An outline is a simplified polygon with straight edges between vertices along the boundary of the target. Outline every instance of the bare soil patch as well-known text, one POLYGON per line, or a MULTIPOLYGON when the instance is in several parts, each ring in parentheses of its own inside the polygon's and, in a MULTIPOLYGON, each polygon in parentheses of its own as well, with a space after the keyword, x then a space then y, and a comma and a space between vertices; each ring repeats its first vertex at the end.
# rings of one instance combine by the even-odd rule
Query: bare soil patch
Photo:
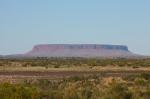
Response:
POLYGON ((20 71, 10 72, 6 71, 2 72, 1 70, 0 75, 0 79, 5 78, 20 79, 30 78, 32 79, 36 78, 39 79, 37 78, 49 79, 62 78, 74 76, 85 76, 94 75, 98 75, 102 77, 122 77, 131 75, 135 75, 143 73, 150 73, 150 71, 140 70, 134 70, 129 71, 49 71, 45 72, 35 71, 20 71))

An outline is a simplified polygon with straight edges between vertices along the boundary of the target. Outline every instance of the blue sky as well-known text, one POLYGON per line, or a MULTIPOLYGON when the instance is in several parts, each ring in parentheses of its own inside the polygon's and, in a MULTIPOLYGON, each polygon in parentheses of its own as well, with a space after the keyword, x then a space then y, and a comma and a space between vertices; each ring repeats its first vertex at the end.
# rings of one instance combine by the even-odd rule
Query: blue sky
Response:
POLYGON ((31 49, 33 45, 39 44, 64 43, 81 43, 112 44, 127 45, 131 51, 137 53, 146 55, 150 55, 150 0, 0 0, 0 54, 8 54, 23 53, 31 49))

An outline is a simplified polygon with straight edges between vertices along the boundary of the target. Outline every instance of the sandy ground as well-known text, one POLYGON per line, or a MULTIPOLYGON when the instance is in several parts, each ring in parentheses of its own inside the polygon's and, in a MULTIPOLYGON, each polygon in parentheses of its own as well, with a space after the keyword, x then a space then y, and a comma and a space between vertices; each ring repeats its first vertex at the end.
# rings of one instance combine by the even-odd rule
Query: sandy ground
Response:
POLYGON ((129 71, 125 70, 126 71, 48 71, 44 72, 36 71, 15 71, 11 72, 5 71, 2 72, 1 70, 0 75, 0 79, 5 78, 9 78, 18 79, 33 78, 31 79, 36 78, 50 79, 61 78, 62 78, 74 76, 83 76, 94 75, 98 75, 104 77, 121 77, 131 75, 136 75, 142 73, 150 73, 150 71, 142 70, 133 70, 129 71))

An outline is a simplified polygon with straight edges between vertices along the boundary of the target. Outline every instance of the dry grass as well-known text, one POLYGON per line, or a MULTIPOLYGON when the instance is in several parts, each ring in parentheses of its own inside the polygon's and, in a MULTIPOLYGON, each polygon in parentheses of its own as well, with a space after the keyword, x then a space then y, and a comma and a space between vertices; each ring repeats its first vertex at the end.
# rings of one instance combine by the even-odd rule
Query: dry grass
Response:
POLYGON ((150 71, 150 67, 143 67, 137 68, 127 67, 125 66, 126 67, 112 66, 104 66, 106 67, 99 66, 95 66, 91 68, 91 66, 87 66, 83 67, 84 66, 69 67, 65 67, 55 68, 53 67, 47 68, 39 66, 34 67, 30 67, 14 66, 0 66, 0 70, 1 72, 4 71, 9 71, 7 72, 12 71, 10 72, 15 71, 39 71, 43 72, 48 71, 135 71, 137 70, 150 71))

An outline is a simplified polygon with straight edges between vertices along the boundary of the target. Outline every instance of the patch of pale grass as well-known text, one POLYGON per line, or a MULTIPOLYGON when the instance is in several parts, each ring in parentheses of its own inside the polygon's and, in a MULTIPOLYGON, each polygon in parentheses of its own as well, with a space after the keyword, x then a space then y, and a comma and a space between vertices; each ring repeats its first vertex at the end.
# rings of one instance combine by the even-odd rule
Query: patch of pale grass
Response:
POLYGON ((8 67, 10 66, 1 66, 0 69, 1 73, 3 71, 39 71, 43 72, 48 71, 90 71, 92 70, 87 67, 78 67, 80 66, 74 67, 68 67, 54 68, 53 67, 47 68, 39 66, 33 67, 27 67, 13 66, 8 67))
POLYGON ((57 68, 51 67, 47 68, 39 66, 34 67, 30 67, 14 66, 0 66, 0 70, 1 72, 4 71, 39 71, 43 72, 48 71, 132 71, 137 70, 150 71, 150 67, 143 67, 135 68, 124 66, 125 67, 113 66, 104 66, 106 67, 100 66, 93 66, 95 67, 89 66, 81 66, 65 67, 61 67, 57 68))
POLYGON ((100 66, 95 66, 97 67, 93 67, 92 69, 98 71, 132 71, 137 70, 150 71, 150 67, 142 67, 136 68, 124 66, 125 67, 113 66, 108 66, 104 67, 100 66))

